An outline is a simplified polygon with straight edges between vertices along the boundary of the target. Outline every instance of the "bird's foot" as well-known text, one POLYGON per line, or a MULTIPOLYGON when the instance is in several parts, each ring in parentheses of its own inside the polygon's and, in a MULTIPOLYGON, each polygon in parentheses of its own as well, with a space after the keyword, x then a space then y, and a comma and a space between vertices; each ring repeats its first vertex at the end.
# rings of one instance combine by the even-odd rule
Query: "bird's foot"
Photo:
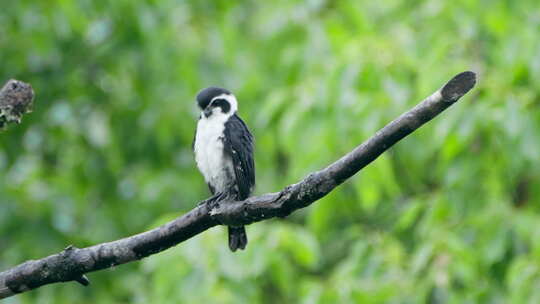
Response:
POLYGON ((226 193, 220 192, 221 193, 217 193, 211 197, 199 203, 199 205, 204 205, 206 204, 212 209, 217 206, 219 202, 227 198, 228 197, 226 193))

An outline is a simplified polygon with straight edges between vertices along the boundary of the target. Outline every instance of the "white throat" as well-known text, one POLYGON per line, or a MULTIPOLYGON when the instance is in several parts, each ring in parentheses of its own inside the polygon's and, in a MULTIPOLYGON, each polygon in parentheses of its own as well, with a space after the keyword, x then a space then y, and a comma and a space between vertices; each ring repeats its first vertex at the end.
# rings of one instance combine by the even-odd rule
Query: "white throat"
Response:
POLYGON ((195 157, 197 165, 203 175, 206 182, 214 188, 216 192, 225 192, 230 186, 230 173, 233 169, 232 163, 230 158, 225 157, 223 140, 224 136, 225 124, 229 118, 233 115, 232 109, 227 113, 222 113, 220 108, 218 107, 213 109, 213 113, 208 118, 202 113, 198 122, 194 147, 195 157))

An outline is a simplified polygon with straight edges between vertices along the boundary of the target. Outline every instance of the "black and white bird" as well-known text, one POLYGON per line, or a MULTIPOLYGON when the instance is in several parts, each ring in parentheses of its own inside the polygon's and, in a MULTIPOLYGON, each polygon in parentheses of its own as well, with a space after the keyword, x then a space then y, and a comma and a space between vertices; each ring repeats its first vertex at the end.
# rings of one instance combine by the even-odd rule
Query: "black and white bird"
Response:
MULTIPOLYGON (((201 112, 198 123, 193 144, 193 148, 197 165, 215 199, 226 197, 236 200, 244 200, 250 195, 255 185, 255 169, 253 155, 253 137, 243 120, 237 115, 238 105, 236 98, 231 92, 225 89, 216 87, 209 87, 199 92, 197 96, 197 102, 201 112)), ((244 226, 234 227, 228 226, 229 247, 233 252, 239 249, 245 249, 247 242, 247 237, 244 226)))

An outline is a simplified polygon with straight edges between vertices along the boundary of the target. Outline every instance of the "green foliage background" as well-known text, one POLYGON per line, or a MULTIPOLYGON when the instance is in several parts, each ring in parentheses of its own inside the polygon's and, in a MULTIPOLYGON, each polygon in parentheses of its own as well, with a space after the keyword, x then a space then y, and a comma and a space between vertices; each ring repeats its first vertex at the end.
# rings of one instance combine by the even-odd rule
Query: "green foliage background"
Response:
POLYGON ((0 270, 24 261, 54 253, 71 244, 82 247, 141 232, 184 213, 209 194, 192 158, 191 143, 198 113, 193 98, 200 88, 216 84, 233 90, 240 101, 240 113, 256 136, 257 193, 274 192, 329 164, 461 71, 471 69, 479 73, 479 85, 455 106, 389 151, 370 166, 316 204, 285 219, 267 221, 247 227, 250 241, 247 251, 233 254, 227 250, 225 230, 220 226, 145 261, 90 274, 91 288, 84 288, 75 283, 57 284, 11 298, 5 303, 527 303, 540 303, 540 5, 537 0, 509 1, 439 0, 429 1, 182 1, 4 0, 0 10, 0 83, 12 77, 32 83, 37 96, 34 113, 26 116, 22 125, 13 126, 0 134, 0 270))

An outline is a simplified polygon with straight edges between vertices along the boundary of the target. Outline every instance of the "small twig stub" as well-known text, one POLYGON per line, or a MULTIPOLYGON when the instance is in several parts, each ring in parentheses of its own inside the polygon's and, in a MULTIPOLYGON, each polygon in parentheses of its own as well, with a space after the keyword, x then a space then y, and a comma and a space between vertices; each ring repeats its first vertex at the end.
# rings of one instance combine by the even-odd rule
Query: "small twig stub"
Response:
POLYGON ((18 80, 10 79, 3 87, 0 91, 0 128, 4 128, 8 123, 20 123, 23 115, 32 111, 34 92, 30 84, 18 80))

